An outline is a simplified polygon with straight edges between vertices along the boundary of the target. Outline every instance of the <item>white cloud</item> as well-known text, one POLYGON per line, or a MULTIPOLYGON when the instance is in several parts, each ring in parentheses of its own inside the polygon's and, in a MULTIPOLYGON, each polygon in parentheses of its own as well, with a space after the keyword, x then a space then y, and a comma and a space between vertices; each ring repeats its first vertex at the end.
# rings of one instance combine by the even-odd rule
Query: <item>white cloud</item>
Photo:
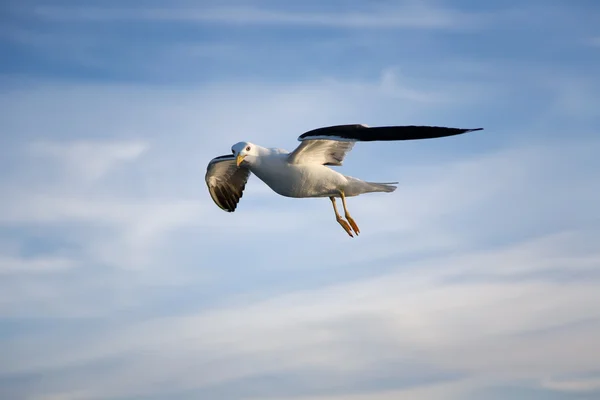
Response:
MULTIPOLYGON (((69 352, 62 351, 61 346, 41 351, 42 341, 33 346, 27 338, 11 343, 7 349, 17 350, 21 358, 4 367, 4 373, 80 365, 109 357, 125 356, 124 362, 101 377, 87 378, 71 387, 89 389, 101 397, 142 395, 157 390, 158 382, 176 380, 178 390, 191 390, 253 376, 287 370, 310 369, 326 374, 343 371, 350 375, 368 370, 375 363, 405 359, 498 383, 513 379, 535 379, 545 375, 577 373, 594 367, 599 355, 594 344, 600 332, 600 324, 594 322, 600 315, 594 305, 600 300, 598 284, 574 285, 548 282, 494 281, 487 283, 441 283, 447 277, 457 272, 470 270, 469 265, 476 262, 488 272, 503 272, 506 267, 505 253, 513 248, 489 250, 475 260, 467 253, 455 259, 440 258, 406 264, 398 271, 376 278, 288 294, 264 301, 179 317, 169 317, 132 324, 68 343, 69 352), (368 332, 370 341, 362 342, 360 338, 368 332), (384 345, 384 354, 376 345, 380 343, 384 345)), ((527 271, 538 244, 519 246, 527 250, 511 261, 516 270, 518 265, 527 271)), ((589 258, 599 258, 598 250, 574 255, 563 266, 575 270, 589 258)), ((540 269, 545 272, 555 267, 549 258, 540 269)))
MULTIPOLYGON (((583 276, 593 271, 600 259, 597 230, 573 229, 500 246, 471 241, 485 230, 500 236, 547 221, 558 221, 570 204, 570 219, 585 214, 597 204, 599 194, 586 175, 575 176, 569 168, 579 171, 577 156, 598 144, 591 142, 579 145, 537 146, 503 151, 407 170, 397 196, 375 196, 353 199, 350 203, 365 233, 350 244, 331 217, 329 204, 312 202, 294 203, 275 197, 270 205, 245 197, 249 205, 237 215, 219 213, 207 197, 201 201, 182 195, 179 186, 168 186, 169 201, 147 198, 121 188, 102 200, 91 193, 75 193, 70 201, 63 186, 54 198, 28 195, 3 212, 3 223, 51 223, 74 221, 113 226, 111 233, 94 233, 86 239, 89 259, 120 265, 145 252, 154 262, 165 253, 172 264, 157 279, 184 279, 187 272, 177 267, 168 231, 197 227, 198 236, 188 238, 200 267, 217 269, 224 263, 243 261, 240 268, 321 269, 323 274, 353 262, 377 266, 373 254, 391 260, 391 271, 376 277, 270 297, 266 300, 240 299, 229 306, 142 321, 132 321, 81 336, 34 333, 0 343, 0 348, 12 362, 2 367, 5 374, 47 371, 57 375, 40 391, 59 394, 67 389, 83 398, 144 395, 151 392, 170 394, 169 390, 200 390, 264 374, 314 370, 325 376, 336 373, 342 386, 355 374, 366 374, 375 364, 401 359, 468 376, 450 383, 432 383, 404 390, 370 392, 371 397, 385 399, 399 394, 439 400, 446 389, 456 398, 486 382, 498 383, 577 373, 593 367, 598 356, 592 346, 600 331, 594 320, 600 316, 593 305, 600 301, 597 281, 581 284, 563 284, 549 278, 557 270, 583 276), (325 244, 308 252, 273 248, 261 241, 283 232, 291 243, 325 244), (96 365, 101 360, 113 360, 117 364, 99 377, 82 369, 75 381, 59 371, 96 365), (214 255, 211 229, 219 228, 236 247, 231 253, 214 255), (246 242, 255 249, 248 253, 237 250, 246 242), (478 221, 474 226, 464 222, 471 213, 478 221), (556 162, 558 153, 574 162, 556 162), (281 264, 282 257, 291 257, 291 266, 281 264), (132 253, 129 244, 141 246, 132 253), (589 204, 578 200, 583 193, 589 204), (542 180, 551 171, 552 180, 542 180), (168 380, 172 389, 161 386, 168 380), (564 343, 579 343, 575 348, 564 343), (560 364, 550 362, 560 357, 560 364)), ((117 275, 131 284, 108 282, 108 291, 119 299, 97 304, 83 294, 95 286, 86 286, 66 292, 60 285, 32 282, 4 292, 4 310, 20 310, 20 315, 34 315, 77 316, 110 315, 115 310, 149 300, 126 292, 141 284, 139 275, 117 275)), ((150 169, 157 158, 136 159, 131 167, 150 169)), ((204 162, 199 160, 195 181, 201 194, 204 162)), ((178 162, 197 155, 179 152, 178 162)), ((345 399, 353 396, 330 395, 321 399, 345 399)), ((264 134, 264 141, 275 141, 276 134, 264 134)), ((267 194, 259 185, 255 195, 267 194)))
POLYGON ((140 142, 104 142, 80 141, 64 143, 60 143, 44 141, 38 141, 31 144, 31 151, 35 154, 51 157, 65 164, 64 166, 69 174, 80 175, 87 179, 99 179, 117 165, 122 162, 134 160, 140 156, 147 148, 147 144, 140 142))
MULTIPOLYGON (((12 277, 1 286, 1 315, 24 318, 81 318, 83 333, 69 327, 29 332, 0 341, 0 352, 10 362, 0 365, 1 374, 45 374, 48 378, 32 389, 49 397, 107 398, 203 389, 221 385, 242 387, 238 380, 285 372, 301 380, 305 370, 313 370, 344 388, 358 376, 373 374, 380 362, 399 375, 410 373, 416 364, 451 374, 451 382, 426 382, 405 390, 371 391, 367 398, 385 399, 400 395, 420 399, 456 398, 483 385, 581 373, 595 365, 599 290, 594 271, 599 262, 597 221, 590 218, 600 200, 593 168, 585 167, 598 141, 511 144, 508 138, 503 149, 472 150, 457 158, 422 165, 426 145, 398 145, 393 157, 385 157, 387 146, 356 146, 344 171, 361 177, 401 178, 401 188, 394 194, 355 198, 348 203, 364 233, 352 242, 335 222, 328 201, 280 199, 253 178, 236 214, 224 214, 210 201, 203 179, 207 160, 228 151, 232 142, 245 139, 290 149, 301 131, 343 121, 377 124, 378 118, 405 123, 453 113, 453 121, 479 121, 474 107, 486 97, 464 99, 464 90, 453 105, 430 102, 428 90, 408 98, 394 96, 392 74, 379 82, 325 81, 286 86, 229 84, 183 90, 156 91, 129 87, 40 87, 0 96, 5 112, 4 131, 37 148, 50 157, 45 164, 89 165, 84 176, 97 178, 85 186, 67 170, 52 178, 19 169, 5 177, 0 222, 5 229, 57 229, 52 235, 78 247, 73 259, 45 258, 71 266, 68 277, 12 277), (300 281, 298 270, 318 281, 271 293, 275 274, 289 273, 300 281), (180 302, 156 312, 157 290, 173 284, 168 300, 180 302), (241 279, 256 279, 254 290, 268 292, 259 296, 247 289, 235 290, 241 279), (235 295, 215 293, 208 305, 201 301, 216 288, 231 287, 235 295), (78 142, 83 131, 93 139, 108 131, 106 140, 78 142), (339 271, 358 267, 369 272, 357 277, 339 271), (37 110, 36 117, 23 118, 30 106, 37 110), (557 272, 575 280, 562 282, 557 272)), ((27 151, 19 162, 36 164, 40 158, 27 151)), ((330 395, 315 399, 361 399, 360 395, 330 395)), ((504 136, 506 130, 484 126, 486 135, 504 136)), ((5 260, 14 261, 19 249, 12 248, 5 260)), ((440 83, 441 96, 453 92, 440 83)), ((482 136, 471 136, 469 143, 476 143, 482 136)))
MULTIPOLYGON (((473 381, 466 380, 437 383, 422 387, 412 387, 400 390, 391 390, 369 391, 366 393, 347 393, 335 395, 293 396, 283 396, 278 398, 281 400, 396 400, 405 398, 413 400, 459 400, 464 399, 469 390, 477 386, 473 381)), ((248 400, 259 400, 261 397, 249 397, 248 400)))
POLYGON ((59 257, 27 258, 4 256, 0 255, 0 275, 24 273, 49 273, 68 270, 74 267, 74 263, 71 259, 59 257))
POLYGON ((58 393, 46 395, 41 395, 32 397, 32 400, 84 400, 88 399, 94 396, 88 392, 84 391, 74 391, 76 392, 68 391, 58 393))
POLYGON ((442 92, 428 91, 422 89, 416 90, 409 87, 407 83, 410 80, 401 76, 397 68, 389 68, 384 70, 381 77, 381 90, 388 94, 393 98, 399 98, 420 103, 451 103, 454 96, 450 97, 442 92))
POLYGON ((33 10, 37 16, 59 21, 82 20, 100 21, 107 20, 129 20, 184 21, 231 24, 288 25, 315 26, 323 26, 341 28, 354 28, 384 29, 397 28, 422 29, 450 29, 455 30, 475 26, 482 26, 481 20, 487 16, 413 2, 401 6, 377 8, 360 12, 344 12, 340 13, 287 11, 254 7, 203 7, 199 8, 183 7, 135 9, 119 8, 83 8, 37 7, 33 10))
POLYGON ((542 387, 553 390, 564 392, 600 392, 600 377, 592 377, 594 378, 570 379, 550 379, 542 381, 542 387))

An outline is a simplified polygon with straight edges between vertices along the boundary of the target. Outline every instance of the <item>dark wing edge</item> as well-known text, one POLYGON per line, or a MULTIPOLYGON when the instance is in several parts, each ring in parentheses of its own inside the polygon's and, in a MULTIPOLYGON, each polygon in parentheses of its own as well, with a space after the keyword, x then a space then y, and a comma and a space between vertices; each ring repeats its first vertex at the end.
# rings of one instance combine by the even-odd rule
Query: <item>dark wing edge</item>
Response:
POLYGON ((234 155, 226 155, 214 158, 208 163, 205 179, 211 198, 218 207, 227 212, 234 212, 240 199, 242 198, 244 189, 250 175, 250 171, 246 168, 237 166, 234 155))
POLYGON ((382 141, 413 140, 437 138, 451 136, 476 131, 483 130, 483 128, 466 129, 434 126, 418 126, 414 125, 406 126, 393 126, 371 127, 361 124, 352 124, 348 125, 339 125, 320 128, 309 131, 304 133, 298 137, 299 141, 322 139, 349 141, 382 141))

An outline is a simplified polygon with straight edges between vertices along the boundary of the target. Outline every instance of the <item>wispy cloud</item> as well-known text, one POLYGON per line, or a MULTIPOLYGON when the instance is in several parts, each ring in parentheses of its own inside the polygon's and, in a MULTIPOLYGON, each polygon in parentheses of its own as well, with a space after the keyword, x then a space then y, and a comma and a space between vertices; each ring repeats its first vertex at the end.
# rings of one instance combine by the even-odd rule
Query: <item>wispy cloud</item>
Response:
MULTIPOLYGON (((205 162, 224 146, 217 141, 181 147, 164 159, 152 150, 160 147, 162 126, 145 122, 147 139, 154 144, 142 158, 139 148, 124 140, 95 147, 102 160, 113 160, 116 166, 103 177, 111 190, 98 199, 98 193, 71 191, 68 186, 78 179, 63 169, 56 197, 40 196, 35 189, 17 201, 4 212, 3 223, 47 225, 81 221, 88 227, 77 231, 86 257, 74 259, 79 268, 88 268, 88 275, 104 277, 100 285, 77 277, 78 290, 52 282, 38 281, 4 290, 4 315, 11 315, 17 304, 25 315, 102 318, 126 308, 145 310, 144 302, 152 303, 152 286, 171 284, 188 289, 185 279, 192 279, 194 291, 211 290, 194 275, 222 269, 221 286, 246 270, 261 277, 300 270, 303 276, 321 277, 365 265, 376 270, 360 279, 353 278, 271 294, 239 293, 207 311, 196 305, 182 315, 157 315, 104 326, 104 330, 75 337, 62 331, 42 337, 34 333, 5 341, 3 351, 14 362, 3 367, 3 374, 27 376, 44 371, 54 377, 35 391, 50 394, 75 393, 83 398, 192 393, 237 398, 253 386, 256 398, 293 393, 309 398, 346 399, 366 391, 374 398, 416 394, 423 399, 440 399, 445 388, 460 399, 479 382, 501 383, 578 373, 593 367, 597 356, 589 348, 599 333, 593 306, 598 299, 594 268, 600 258, 595 245, 599 234, 594 225, 585 229, 576 225, 600 199, 597 188, 588 186, 589 175, 582 172, 586 152, 598 142, 534 144, 425 165, 400 168, 389 158, 369 166, 357 161, 369 155, 369 145, 357 146, 346 169, 366 174, 382 175, 376 164, 386 168, 385 173, 402 177, 400 196, 356 198, 350 202, 366 233, 349 248, 332 220, 328 203, 286 201, 260 189, 261 183, 253 179, 237 215, 216 212, 202 185, 205 162), (176 161, 192 167, 191 179, 180 186, 168 185, 176 174, 155 175, 162 182, 150 192, 162 200, 150 199, 131 184, 176 161), (144 269, 104 276, 99 265, 130 266, 137 255, 146 255, 144 269), (268 391, 256 383, 269 376, 292 376, 307 383, 303 386, 270 385, 268 391), (383 363, 395 372, 386 372, 391 383, 379 386, 377 365, 383 363), (113 300, 91 305, 100 290, 111 291, 113 300), (574 339, 588 348, 584 353, 562 344, 574 339), (267 236, 272 244, 285 231, 281 249, 261 242, 267 236), (313 246, 312 252, 300 253, 289 242, 313 246), (196 181, 193 201, 182 188, 196 181), (107 231, 91 229, 103 225, 113 227, 107 231), (572 213, 556 213, 567 205, 572 213), (70 374, 78 368, 76 385, 70 374), (324 381, 305 371, 317 371, 324 381), (184 251, 178 258, 172 249, 184 251), (549 362, 561 357, 561 365, 549 362), (568 276, 572 284, 561 283, 568 276)), ((299 108, 281 108, 278 118, 292 122, 298 132, 302 130, 303 116, 331 100, 338 105, 349 90, 363 92, 380 84, 377 80, 372 86, 347 86, 337 81, 321 87, 324 94, 319 105, 311 102, 315 93, 301 87, 271 88, 272 92, 253 90, 244 95, 255 99, 253 107, 277 104, 272 99, 286 98, 299 108)), ((161 99, 165 104, 176 102, 180 117, 198 109, 198 102, 184 93, 161 99)), ((295 144, 295 135, 282 135, 276 126, 259 133, 259 142, 295 144)), ((195 93, 209 104, 223 104, 234 98, 223 91, 195 93)), ((197 135, 193 117, 181 126, 183 144, 197 135)), ((215 119, 202 122, 202 128, 217 135, 229 129, 215 119)), ((77 145, 50 146, 44 155, 68 155, 77 145)), ((127 112, 140 115, 156 106, 151 97, 127 112)), ((364 103, 349 102, 337 112, 350 116, 364 103)), ((257 117, 252 107, 240 113, 239 120, 257 117)), ((61 165, 66 157, 51 157, 47 162, 61 165)), ((36 91, 33 95, 49 100, 57 97, 36 91)), ((25 154, 38 161, 39 152, 25 154)), ((88 87, 80 96, 88 99, 88 87)))
MULTIPOLYGON (((512 379, 533 379, 544 374, 567 374, 593 368, 597 359, 593 344, 600 331, 599 315, 592 305, 598 300, 597 285, 574 286, 557 283, 502 281, 479 284, 465 283, 439 284, 445 277, 463 270, 470 256, 465 254, 466 259, 432 259, 402 266, 404 270, 373 279, 294 293, 251 304, 216 310, 200 314, 152 320, 68 343, 70 351, 66 353, 55 347, 37 354, 35 348, 25 353, 31 342, 25 338, 12 343, 6 354, 28 355, 5 367, 5 373, 23 373, 31 368, 62 368, 114 358, 118 366, 99 376, 82 376, 78 383, 71 382, 69 387, 85 389, 100 397, 145 395, 159 390, 166 395, 177 395, 174 387, 162 387, 159 382, 177 380, 176 390, 210 390, 221 384, 233 385, 243 379, 295 371, 313 370, 337 380, 342 367, 345 378, 337 383, 345 385, 370 369, 374 364, 383 362, 396 365, 393 373, 402 387, 400 377, 416 365, 424 365, 434 370, 458 373, 452 380, 462 380, 462 376, 500 382, 512 379), (576 347, 565 344, 568 337, 577 338, 576 347), (559 364, 550 362, 558 358, 562 360, 559 364)), ((507 264, 500 258, 507 249, 502 248, 485 254, 477 263, 490 272, 503 270, 507 264)), ((530 262, 527 252, 511 261, 514 268, 527 267, 530 262)), ((573 269, 579 261, 599 254, 582 252, 567 261, 573 269)), ((331 390, 334 386, 325 383, 316 385, 315 390, 331 390)), ((285 388, 270 385, 268 392, 285 392, 285 388)), ((540 269, 553 269, 552 261, 548 260, 540 269)))
POLYGON ((52 157, 63 163, 68 173, 78 174, 87 179, 98 179, 102 177, 119 163, 132 160, 140 156, 147 148, 146 144, 139 142, 113 143, 108 143, 85 141, 80 141, 69 143, 41 142, 36 142, 31 145, 31 150, 34 154, 52 157))
POLYGON ((285 10, 278 10, 248 6, 225 7, 177 8, 134 9, 122 8, 82 8, 36 7, 34 11, 37 16, 54 20, 77 20, 100 21, 131 20, 178 21, 230 24, 273 25, 285 26, 294 25, 354 29, 358 28, 381 29, 407 28, 412 29, 460 29, 481 24, 481 16, 476 14, 412 2, 401 6, 372 8, 361 12, 308 12, 285 10))
POLYGON ((53 273, 59 271, 64 271, 74 267, 75 266, 73 260, 57 257, 35 258, 31 258, 27 259, 14 257, 0 257, 0 275, 8 274, 37 273, 53 273))
POLYGON ((277 4, 267 1, 238 1, 234 6, 179 3, 173 6, 101 2, 75 8, 56 2, 9 4, 9 20, 0 31, 0 47, 9 54, 0 67, 0 205, 0 397, 21 400, 163 398, 350 400, 515 398, 517 393, 531 399, 597 397, 600 278, 600 241, 597 116, 592 105, 598 103, 597 53, 580 42, 596 29, 595 9, 572 4, 549 7, 542 2, 514 5, 455 2, 368 2, 277 4), (341 123, 442 125, 486 128, 480 132, 437 140, 358 144, 339 171, 368 180, 400 180, 396 193, 352 197, 347 204, 363 230, 359 238, 349 239, 336 223, 328 200, 297 200, 279 197, 253 176, 235 213, 224 213, 212 203, 203 180, 207 162, 241 140, 292 150, 304 130, 341 123))
MULTIPOLYGON (((83 398, 189 393, 237 398, 256 385, 256 397, 290 394, 335 399, 366 391, 375 398, 416 393, 424 399, 436 399, 446 387, 458 398, 479 385, 578 373, 593 367, 597 354, 562 345, 572 339, 590 347, 599 333, 594 305, 599 293, 595 279, 597 224, 586 217, 600 199, 584 157, 598 142, 530 142, 422 165, 435 142, 385 146, 358 145, 344 171, 358 176, 401 177, 399 196, 363 197, 349 202, 366 233, 349 248, 326 203, 292 201, 277 197, 253 178, 235 216, 217 211, 206 193, 202 179, 207 159, 227 151, 231 142, 247 137, 260 143, 292 147, 302 129, 356 118, 378 108, 390 119, 398 117, 397 104, 406 104, 404 118, 424 115, 442 104, 411 102, 382 89, 380 77, 369 84, 336 80, 305 85, 227 86, 163 93, 159 100, 138 88, 72 87, 60 107, 76 111, 72 124, 91 127, 87 131, 92 138, 115 121, 144 132, 144 143, 126 137, 112 141, 26 139, 21 163, 39 162, 42 154, 48 166, 85 163, 76 150, 86 149, 92 165, 102 165, 102 182, 82 189, 79 177, 62 168, 49 182, 47 176, 26 175, 28 187, 14 187, 22 171, 13 172, 1 216, 2 225, 57 229, 78 251, 70 256, 60 278, 25 280, 13 270, 26 262, 13 254, 4 257, 14 261, 2 292, 0 312, 5 316, 85 318, 103 326, 96 332, 27 333, 0 343, 11 364, 4 365, 3 375, 33 376, 41 371, 54 377, 29 393, 75 393, 83 398), (293 376, 307 385, 259 387, 268 376, 293 376), (169 310, 152 310, 157 295, 185 297, 169 310), (394 372, 385 386, 376 379, 382 359, 394 372), (105 97, 116 99, 100 118, 93 112, 105 97), (145 316, 110 322, 128 309, 145 316), (169 121, 176 126, 177 141, 163 135, 169 121), (277 280, 267 286, 241 282, 254 279, 277 280), (215 286, 232 293, 205 298, 215 286), (296 286, 275 276, 297 276, 296 286), (294 243, 302 243, 313 250, 299 253, 294 243), (216 112, 226 107, 234 122, 216 112), (403 147, 405 168, 396 166, 403 147), (255 132, 240 131, 239 125, 257 127, 255 132), (370 93, 372 103, 352 94, 370 93), (272 110, 274 120, 267 119, 260 109, 272 110), (556 357, 565 361, 559 365, 549 362, 556 357), (320 380, 306 370, 319 371, 320 380)), ((50 111, 61 89, 52 87, 18 93, 19 102, 6 102, 13 117, 4 120, 13 133, 57 131, 64 122, 50 111), (39 104, 38 118, 21 120, 18 104, 39 104)), ((485 135, 472 136, 468 142, 484 139, 485 135)), ((21 246, 33 235, 26 231, 21 246)))
POLYGON ((593 378, 569 379, 552 379, 543 381, 542 384, 544 387, 549 389, 554 390, 566 392, 600 392, 600 377, 591 377, 593 378))

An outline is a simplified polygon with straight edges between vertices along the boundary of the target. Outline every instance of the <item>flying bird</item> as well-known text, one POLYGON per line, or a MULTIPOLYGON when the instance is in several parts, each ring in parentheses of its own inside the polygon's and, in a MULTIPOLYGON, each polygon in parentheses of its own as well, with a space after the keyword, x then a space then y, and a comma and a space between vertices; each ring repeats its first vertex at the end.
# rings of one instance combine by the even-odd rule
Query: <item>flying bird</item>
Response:
POLYGON ((274 148, 266 148, 250 142, 238 142, 231 147, 232 154, 216 157, 209 162, 205 178, 211 197, 218 207, 228 212, 234 212, 241 198, 250 175, 254 174, 279 195, 294 198, 329 198, 332 204, 336 220, 351 238, 360 233, 359 227, 348 211, 345 198, 373 192, 393 192, 397 187, 398 182, 379 183, 369 182, 342 174, 328 167, 341 166, 345 157, 357 142, 410 140, 446 137, 479 130, 484 128, 465 129, 431 126, 393 126, 371 127, 361 124, 326 126, 299 135, 300 145, 292 152, 274 148), (345 219, 341 217, 336 204, 336 197, 341 199, 345 219))

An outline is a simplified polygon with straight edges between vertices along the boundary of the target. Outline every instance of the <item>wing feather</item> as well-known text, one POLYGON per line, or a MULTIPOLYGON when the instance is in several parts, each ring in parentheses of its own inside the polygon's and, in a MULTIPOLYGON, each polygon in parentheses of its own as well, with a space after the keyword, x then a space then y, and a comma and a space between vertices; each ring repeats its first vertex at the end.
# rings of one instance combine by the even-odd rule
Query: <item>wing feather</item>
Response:
POLYGON ((322 139, 316 139, 314 140, 305 140, 288 156, 289 162, 295 164, 316 164, 337 166, 341 166, 346 155, 354 147, 354 141, 342 141, 322 139))
POLYGON ((413 140, 437 138, 461 134, 463 133, 482 130, 483 128, 468 129, 444 127, 432 126, 393 126, 371 127, 360 124, 353 124, 351 125, 339 125, 315 129, 302 134, 298 139, 299 141, 321 139, 360 141, 384 141, 413 140))
POLYGON ((234 212, 243 194, 244 189, 250 175, 250 171, 246 168, 237 166, 234 155, 227 155, 214 158, 208 163, 205 179, 211 197, 217 206, 227 212, 234 212))
POLYGON ((302 142, 289 156, 289 162, 298 164, 303 163, 316 163, 326 165, 342 165, 344 158, 352 148, 355 142, 362 141, 389 141, 426 139, 437 138, 456 135, 468 132, 481 130, 484 128, 467 129, 431 126, 394 126, 370 127, 360 124, 352 124, 348 125, 339 125, 320 128, 309 131, 299 136, 298 140, 302 142))

